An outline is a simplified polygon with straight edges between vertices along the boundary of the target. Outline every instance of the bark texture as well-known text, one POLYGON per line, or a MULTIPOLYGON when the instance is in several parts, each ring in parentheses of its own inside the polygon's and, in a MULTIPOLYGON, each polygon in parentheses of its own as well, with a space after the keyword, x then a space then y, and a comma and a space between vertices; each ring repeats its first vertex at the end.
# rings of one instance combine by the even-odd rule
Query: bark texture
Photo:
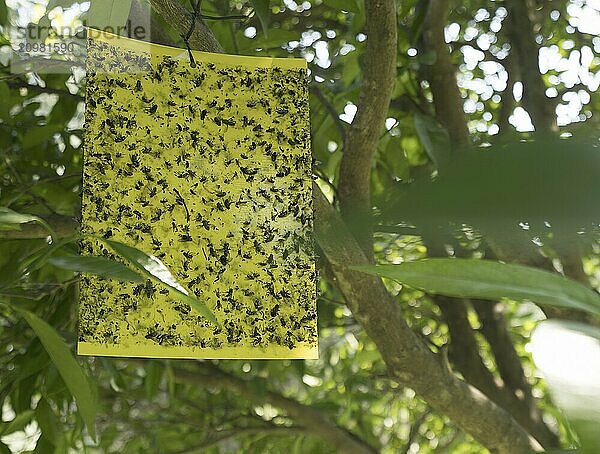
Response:
POLYGON ((363 79, 357 113, 348 132, 340 168, 338 191, 342 215, 368 258, 372 260, 372 240, 370 188, 372 163, 372 158, 377 148, 384 126, 396 78, 397 33, 396 4, 394 0, 365 0, 367 44, 363 64, 363 79))
MULTIPOLYGON (((163 18, 166 22, 170 24, 179 35, 186 36, 192 25, 193 19, 193 13, 184 7, 181 3, 174 0, 149 0, 153 10, 163 18)), ((195 22, 195 27, 189 39, 190 47, 195 50, 201 50, 206 52, 223 53, 222 47, 205 23, 198 17, 195 22)))

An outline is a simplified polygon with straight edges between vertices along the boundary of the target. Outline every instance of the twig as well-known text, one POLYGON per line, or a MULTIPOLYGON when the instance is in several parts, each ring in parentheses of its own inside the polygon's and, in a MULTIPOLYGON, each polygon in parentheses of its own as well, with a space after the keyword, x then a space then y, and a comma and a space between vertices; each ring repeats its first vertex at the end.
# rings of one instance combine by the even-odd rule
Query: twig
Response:
POLYGON ((339 119, 339 114, 333 105, 330 101, 321 91, 314 83, 310 85, 310 90, 318 99, 329 114, 333 120, 337 128, 343 143, 345 143, 346 139, 346 128, 344 124, 340 118, 339 119))
POLYGON ((425 412, 421 413, 411 426, 408 437, 407 442, 402 452, 404 454, 409 454, 412 445, 416 438, 419 434, 419 430, 421 426, 424 422, 427 417, 431 414, 431 410, 426 410, 425 412))

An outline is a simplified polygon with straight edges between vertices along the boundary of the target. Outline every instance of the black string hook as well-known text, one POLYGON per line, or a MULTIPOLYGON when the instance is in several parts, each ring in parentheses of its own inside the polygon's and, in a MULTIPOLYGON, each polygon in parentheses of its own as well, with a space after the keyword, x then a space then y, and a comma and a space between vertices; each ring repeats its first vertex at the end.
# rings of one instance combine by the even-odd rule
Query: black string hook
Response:
POLYGON ((200 13, 202 0, 189 0, 192 7, 192 18, 190 28, 186 35, 182 35, 183 40, 189 53, 190 65, 193 69, 197 66, 189 43, 190 38, 195 29, 197 19, 201 15, 200 13))

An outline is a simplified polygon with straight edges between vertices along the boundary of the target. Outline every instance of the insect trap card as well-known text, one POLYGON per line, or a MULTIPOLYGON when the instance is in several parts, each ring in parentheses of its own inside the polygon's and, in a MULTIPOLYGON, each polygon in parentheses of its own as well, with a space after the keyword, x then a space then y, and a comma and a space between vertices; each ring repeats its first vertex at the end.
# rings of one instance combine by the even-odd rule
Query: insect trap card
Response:
POLYGON ((244 57, 194 52, 195 67, 191 66, 185 51, 95 32, 88 42, 86 110, 86 139, 83 198, 83 255, 104 255, 127 264, 103 238, 134 247, 163 262, 180 288, 206 305, 219 322, 214 324, 155 279, 135 284, 84 274, 81 283, 78 354, 95 355, 176 358, 317 358, 316 284, 312 234, 312 191, 308 96, 305 60, 244 57))

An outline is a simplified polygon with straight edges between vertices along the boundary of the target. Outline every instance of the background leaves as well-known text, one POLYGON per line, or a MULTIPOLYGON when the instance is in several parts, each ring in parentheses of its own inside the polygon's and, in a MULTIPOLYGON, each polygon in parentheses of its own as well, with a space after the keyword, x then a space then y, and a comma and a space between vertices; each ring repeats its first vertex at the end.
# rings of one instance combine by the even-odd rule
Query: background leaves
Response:
POLYGON ((85 374, 72 355, 69 348, 52 327, 33 313, 20 308, 15 308, 23 317, 35 332, 57 368, 62 378, 75 399, 77 403, 78 410, 85 423, 92 438, 96 438, 95 425, 95 420, 98 409, 96 394, 85 374))
POLYGON ((451 149, 452 149, 448 132, 434 118, 418 113, 414 113, 414 121, 415 129, 429 157, 436 166, 438 168, 442 167, 449 162, 451 149))
POLYGON ((534 360, 540 371, 547 381, 551 391, 560 407, 564 410, 578 435, 581 446, 579 453, 594 453, 600 445, 600 435, 597 430, 600 420, 600 330, 595 327, 574 322, 558 321, 547 321, 540 324, 534 331, 531 345, 534 360))

